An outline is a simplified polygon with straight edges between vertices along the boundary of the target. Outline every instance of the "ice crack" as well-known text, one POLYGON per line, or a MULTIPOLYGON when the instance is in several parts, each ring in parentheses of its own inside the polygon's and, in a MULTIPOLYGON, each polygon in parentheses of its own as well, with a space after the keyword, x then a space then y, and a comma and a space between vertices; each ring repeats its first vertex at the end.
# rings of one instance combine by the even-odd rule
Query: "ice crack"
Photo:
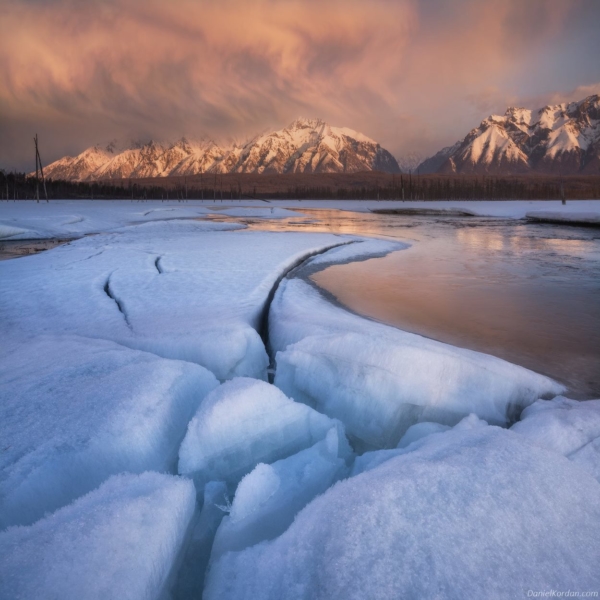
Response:
POLYGON ((335 248, 346 245, 356 243, 355 239, 331 245, 323 249, 315 251, 303 256, 295 262, 278 277, 271 289, 265 301, 260 320, 260 326, 258 332, 261 337, 269 358, 270 364, 267 370, 269 381, 272 382, 274 378, 275 366, 274 355, 271 348, 269 330, 269 314, 271 305, 281 281, 297 269, 303 266, 314 257, 325 253, 335 248))
POLYGON ((123 306, 122 302, 115 297, 111 289, 110 284, 110 280, 112 276, 112 272, 108 277, 103 288, 105 293, 109 298, 115 302, 119 311, 123 316, 125 322, 130 330, 133 330, 123 306))

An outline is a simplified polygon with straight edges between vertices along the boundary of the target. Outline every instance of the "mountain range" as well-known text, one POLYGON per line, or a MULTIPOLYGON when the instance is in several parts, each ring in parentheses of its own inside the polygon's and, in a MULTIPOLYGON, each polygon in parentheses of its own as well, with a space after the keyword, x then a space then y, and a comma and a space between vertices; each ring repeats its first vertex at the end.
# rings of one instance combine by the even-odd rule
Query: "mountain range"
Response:
POLYGON ((48 178, 79 181, 107 179, 183 176, 205 173, 331 173, 369 171, 400 172, 399 166, 395 158, 375 141, 351 129, 334 127, 318 119, 298 119, 284 129, 257 136, 244 144, 223 147, 210 140, 191 141, 183 138, 174 143, 163 143, 152 141, 145 143, 134 143, 121 147, 115 142, 102 146, 94 146, 74 157, 64 157, 46 167, 45 174, 48 178))
POLYGON ((600 174, 600 95, 592 95, 580 101, 544 107, 536 111, 523 108, 509 108, 503 116, 492 115, 485 119, 462 139, 422 162, 418 168, 418 173, 440 173, 513 175, 533 173, 548 174, 600 174))
POLYGON ((504 115, 490 115, 462 139, 424 160, 414 152, 397 159, 375 141, 349 128, 331 126, 319 119, 298 119, 285 128, 256 136, 245 143, 222 146, 209 139, 194 141, 183 138, 173 143, 151 141, 121 145, 116 142, 91 147, 75 157, 65 157, 45 167, 46 177, 76 181, 196 175, 202 173, 243 173, 262 174, 291 173, 351 173, 363 171, 406 172, 453 174, 519 175, 532 173, 551 174, 600 174, 600 95, 592 95, 580 101, 549 106, 536 110, 512 107, 507 109, 504 115))

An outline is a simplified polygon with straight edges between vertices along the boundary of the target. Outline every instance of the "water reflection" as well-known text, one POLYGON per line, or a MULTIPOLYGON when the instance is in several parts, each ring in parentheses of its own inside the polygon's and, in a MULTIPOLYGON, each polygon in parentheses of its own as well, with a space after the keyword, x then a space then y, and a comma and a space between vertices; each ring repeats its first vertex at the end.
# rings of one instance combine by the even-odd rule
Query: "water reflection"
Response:
POLYGON ((412 241, 412 248, 378 259, 331 267, 312 276, 316 283, 333 294, 351 310, 392 325, 452 344, 489 353, 556 378, 566 384, 572 397, 581 398, 600 397, 600 236, 595 230, 493 219, 382 215, 321 210, 301 211, 310 217, 271 222, 251 223, 252 228, 285 231, 291 230, 370 235, 412 241))

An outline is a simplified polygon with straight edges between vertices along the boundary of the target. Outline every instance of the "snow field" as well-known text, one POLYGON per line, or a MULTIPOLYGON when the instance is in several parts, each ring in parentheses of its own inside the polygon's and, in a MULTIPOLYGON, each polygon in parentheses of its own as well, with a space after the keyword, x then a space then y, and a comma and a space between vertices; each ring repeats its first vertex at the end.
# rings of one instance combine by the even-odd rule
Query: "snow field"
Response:
POLYGON ((533 443, 541 447, 558 452, 584 468, 600 481, 600 400, 580 401, 573 400, 563 397, 557 397, 550 401, 537 401, 526 409, 521 416, 521 420, 513 425, 511 429, 524 436, 533 443))
POLYGON ((341 453, 347 456, 351 453, 345 438, 343 426, 338 422, 286 397, 279 389, 265 382, 248 378, 236 378, 221 385, 207 396, 190 422, 179 452, 179 473, 193 478, 200 491, 208 481, 225 481, 233 487, 259 463, 271 463, 310 447, 327 436, 332 428, 339 432, 338 442, 341 453))
POLYGON ((453 426, 471 412, 493 424, 506 425, 515 420, 523 408, 541 397, 552 397, 564 390, 562 386, 546 377, 488 355, 455 347, 379 324, 347 312, 326 301, 314 287, 300 279, 285 279, 280 285, 270 309, 270 339, 277 363, 275 382, 288 396, 342 422, 357 449, 394 448, 411 425, 425 420, 453 426))
POLYGON ((0 264, 0 279, 10 281, 12 285, 0 287, 1 334, 36 335, 40 333, 67 333, 112 340, 132 348, 148 351, 163 357, 190 361, 207 367, 220 381, 241 375, 265 379, 269 360, 259 333, 267 299, 278 278, 305 257, 343 243, 360 242, 361 238, 324 234, 282 233, 235 231, 239 226, 232 223, 211 223, 192 221, 168 221, 123 228, 116 232, 85 238, 43 254, 0 264))
POLYGON ((413 443, 413 449, 357 476, 337 483, 301 510, 287 531, 274 540, 263 542, 240 551, 225 553, 211 565, 203 597, 208 600, 320 599, 455 598, 518 598, 527 589, 597 589, 600 584, 598 542, 600 531, 599 483, 572 462, 529 443, 523 436, 492 426, 481 426, 431 435, 413 443))
POLYGON ((202 218, 211 212, 208 204, 195 203, 159 202, 154 201, 141 203, 124 200, 89 201, 77 200, 53 200, 47 203, 27 201, 0 203, 0 238, 17 239, 36 239, 57 237, 61 238, 78 237, 94 233, 107 232, 129 224, 179 218, 202 218), (18 232, 4 231, 4 227, 13 227, 23 229, 18 232))
POLYGON ((27 527, 12 527, 0 533, 0 597, 42 600, 95 600, 159 600, 166 597, 173 581, 180 554, 196 509, 195 492, 192 482, 172 476, 152 473, 138 475, 124 474, 114 476, 97 489, 71 504, 27 527))
POLYGON ((235 231, 232 224, 174 220, 116 227, 120 217, 113 215, 114 233, 90 237, 35 257, 0 264, 0 526, 27 524, 0 532, 0 598, 201 598, 207 565, 211 562, 204 598, 514 597, 529 589, 598 589, 600 427, 596 402, 535 401, 563 390, 556 382, 496 358, 435 342, 360 318, 324 300, 312 286, 298 279, 283 279, 269 311, 269 342, 277 354, 276 386, 258 380, 266 377, 267 355, 259 331, 268 297, 279 277, 305 257, 342 244, 309 260, 308 268, 381 255, 405 246, 348 236, 235 231), (196 483, 196 490, 205 497, 201 512, 195 511, 195 490, 191 480, 155 473, 114 475, 123 471, 179 471, 196 483), (377 449, 355 458, 343 432, 348 431, 357 449, 377 449), (483 422, 508 425, 522 414, 510 432, 483 422))
MULTIPOLYGON (((117 228, 111 233, 81 239, 44 254, 0 265, 0 276, 11 284, 0 288, 2 349, 0 433, 4 444, 0 465, 0 526, 42 524, 47 514, 76 501, 119 472, 175 471, 180 441, 203 397, 219 385, 215 375, 223 380, 241 373, 266 378, 267 355, 259 334, 265 303, 280 276, 304 258, 340 244, 365 244, 364 254, 384 251, 375 244, 350 236, 237 232, 235 224, 172 220, 117 228), (185 358, 188 362, 165 359, 164 355, 185 358), (193 362, 206 364, 213 373, 193 362)), ((264 386, 272 400, 264 405, 273 410, 275 417, 252 395, 248 410, 229 430, 230 440, 217 435, 201 441, 216 466, 209 479, 223 478, 233 485, 260 462, 273 462, 308 448, 316 448, 301 464, 306 470, 306 490, 298 489, 303 476, 297 468, 289 482, 292 504, 288 507, 286 497, 278 499, 280 505, 266 507, 278 514, 279 534, 302 506, 340 475, 341 466, 351 454, 340 423, 286 398, 278 389, 256 380, 245 380, 249 387, 264 386), (337 442, 335 458, 328 453, 334 438, 337 442)), ((217 505, 225 483, 209 483, 205 488, 205 506, 196 525, 177 584, 178 594, 199 593, 214 536, 223 513, 217 505)), ((151 527, 144 516, 142 527, 151 527)))
POLYGON ((249 217, 261 219, 277 219, 303 216, 299 213, 260 202, 244 201, 241 207, 239 201, 215 204, 211 202, 191 201, 187 202, 161 201, 130 202, 125 199, 96 201, 80 200, 55 200, 37 203, 32 201, 0 202, 0 239, 31 239, 79 237, 94 233, 111 232, 118 228, 130 225, 181 219, 198 219, 221 214, 233 217, 249 217))
POLYGON ((205 395, 218 385, 216 378, 207 370, 197 365, 158 358, 153 355, 129 349, 108 341, 87 339, 74 336, 43 336, 28 340, 4 338, 0 350, 0 438, 3 442, 0 457, 0 528, 15 524, 29 524, 95 488, 111 475, 124 471, 175 471, 178 450, 188 423, 205 395))
POLYGON ((529 212, 550 211, 553 216, 574 213, 574 218, 583 213, 589 213, 595 219, 600 212, 600 201, 595 200, 587 201, 569 200, 564 207, 559 201, 399 201, 275 200, 268 204, 258 201, 244 200, 241 207, 239 201, 214 204, 209 202, 191 201, 184 203, 151 201, 143 202, 130 202, 126 200, 108 201, 86 201, 54 200, 48 203, 42 202, 38 204, 30 201, 0 202, 0 239, 29 239, 77 237, 93 233, 109 232, 129 224, 160 221, 167 219, 192 219, 205 218, 212 214, 224 214, 231 217, 272 218, 301 217, 297 209, 320 208, 359 212, 368 212, 372 209, 395 208, 458 210, 469 212, 476 216, 524 219, 529 212))

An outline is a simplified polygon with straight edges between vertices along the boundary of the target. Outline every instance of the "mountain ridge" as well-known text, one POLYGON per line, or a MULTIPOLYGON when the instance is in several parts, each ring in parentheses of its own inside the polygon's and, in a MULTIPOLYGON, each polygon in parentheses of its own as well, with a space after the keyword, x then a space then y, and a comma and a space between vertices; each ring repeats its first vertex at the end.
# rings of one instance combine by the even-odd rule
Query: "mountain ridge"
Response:
POLYGON ((369 171, 401 172, 396 159, 375 141, 360 133, 345 127, 334 127, 319 119, 298 118, 284 129, 256 135, 245 143, 222 146, 207 138, 193 140, 183 137, 172 144, 151 140, 147 143, 135 142, 121 147, 115 140, 105 146, 97 145, 88 148, 75 157, 64 157, 46 166, 45 173, 48 178, 76 181, 196 175, 206 173, 331 173, 369 171))
POLYGON ((425 160, 417 168, 421 174, 436 173, 518 175, 532 173, 569 175, 578 174, 600 174, 600 95, 591 95, 579 101, 546 106, 537 110, 509 106, 504 115, 490 115, 462 139, 425 160))

